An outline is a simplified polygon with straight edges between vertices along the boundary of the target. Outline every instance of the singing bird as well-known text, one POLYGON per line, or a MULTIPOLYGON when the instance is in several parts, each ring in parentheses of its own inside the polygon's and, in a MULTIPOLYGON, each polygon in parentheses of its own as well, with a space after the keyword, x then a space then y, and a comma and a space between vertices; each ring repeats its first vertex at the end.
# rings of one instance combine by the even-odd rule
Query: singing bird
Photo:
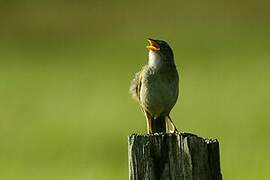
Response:
POLYGON ((165 41, 161 40, 148 39, 150 45, 146 46, 149 51, 148 59, 148 63, 137 73, 131 83, 130 92, 132 96, 139 104, 147 120, 147 130, 149 134, 164 132, 177 132, 176 127, 170 117, 170 113, 176 102, 178 98, 179 90, 179 78, 176 66, 174 61, 174 57, 173 52, 170 46, 165 41))

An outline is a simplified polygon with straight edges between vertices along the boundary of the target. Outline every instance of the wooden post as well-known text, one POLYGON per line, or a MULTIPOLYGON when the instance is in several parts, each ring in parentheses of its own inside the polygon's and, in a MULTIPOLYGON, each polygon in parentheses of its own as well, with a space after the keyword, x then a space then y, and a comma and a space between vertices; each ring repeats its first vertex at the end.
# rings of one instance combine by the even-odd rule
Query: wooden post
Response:
POLYGON ((222 180, 221 170, 220 169, 219 148, 219 144, 217 140, 204 139, 195 135, 187 133, 176 133, 172 134, 139 135, 134 134, 129 136, 128 140, 129 168, 129 180, 222 180))

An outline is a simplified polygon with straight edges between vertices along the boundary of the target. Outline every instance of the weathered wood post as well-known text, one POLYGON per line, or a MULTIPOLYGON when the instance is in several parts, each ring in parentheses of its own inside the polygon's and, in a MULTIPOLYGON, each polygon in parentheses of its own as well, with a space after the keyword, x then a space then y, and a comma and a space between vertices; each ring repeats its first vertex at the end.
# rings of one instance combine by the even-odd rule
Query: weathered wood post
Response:
POLYGON ((204 139, 195 135, 186 133, 176 133, 172 134, 139 135, 134 134, 129 136, 128 140, 129 168, 129 180, 222 180, 221 170, 220 169, 219 148, 219 144, 217 140, 204 139))

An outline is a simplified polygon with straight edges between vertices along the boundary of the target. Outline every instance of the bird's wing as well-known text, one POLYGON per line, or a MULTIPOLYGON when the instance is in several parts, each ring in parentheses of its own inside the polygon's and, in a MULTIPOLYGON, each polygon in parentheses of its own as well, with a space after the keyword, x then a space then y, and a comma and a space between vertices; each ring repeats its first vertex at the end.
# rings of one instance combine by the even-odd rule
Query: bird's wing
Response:
POLYGON ((144 66, 141 71, 140 71, 135 74, 135 78, 132 81, 130 87, 130 92, 134 100, 135 99, 139 104, 140 102, 140 94, 142 77, 142 73, 145 67, 146 66, 144 66))

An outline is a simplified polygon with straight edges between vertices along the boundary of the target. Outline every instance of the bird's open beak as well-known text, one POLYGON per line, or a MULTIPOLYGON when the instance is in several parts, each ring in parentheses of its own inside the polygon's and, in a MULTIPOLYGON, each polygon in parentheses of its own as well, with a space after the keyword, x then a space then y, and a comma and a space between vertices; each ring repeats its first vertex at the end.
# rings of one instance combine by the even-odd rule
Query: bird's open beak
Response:
POLYGON ((160 49, 159 45, 158 44, 158 43, 151 39, 148 39, 149 45, 145 47, 149 50, 155 51, 159 51, 160 49))

